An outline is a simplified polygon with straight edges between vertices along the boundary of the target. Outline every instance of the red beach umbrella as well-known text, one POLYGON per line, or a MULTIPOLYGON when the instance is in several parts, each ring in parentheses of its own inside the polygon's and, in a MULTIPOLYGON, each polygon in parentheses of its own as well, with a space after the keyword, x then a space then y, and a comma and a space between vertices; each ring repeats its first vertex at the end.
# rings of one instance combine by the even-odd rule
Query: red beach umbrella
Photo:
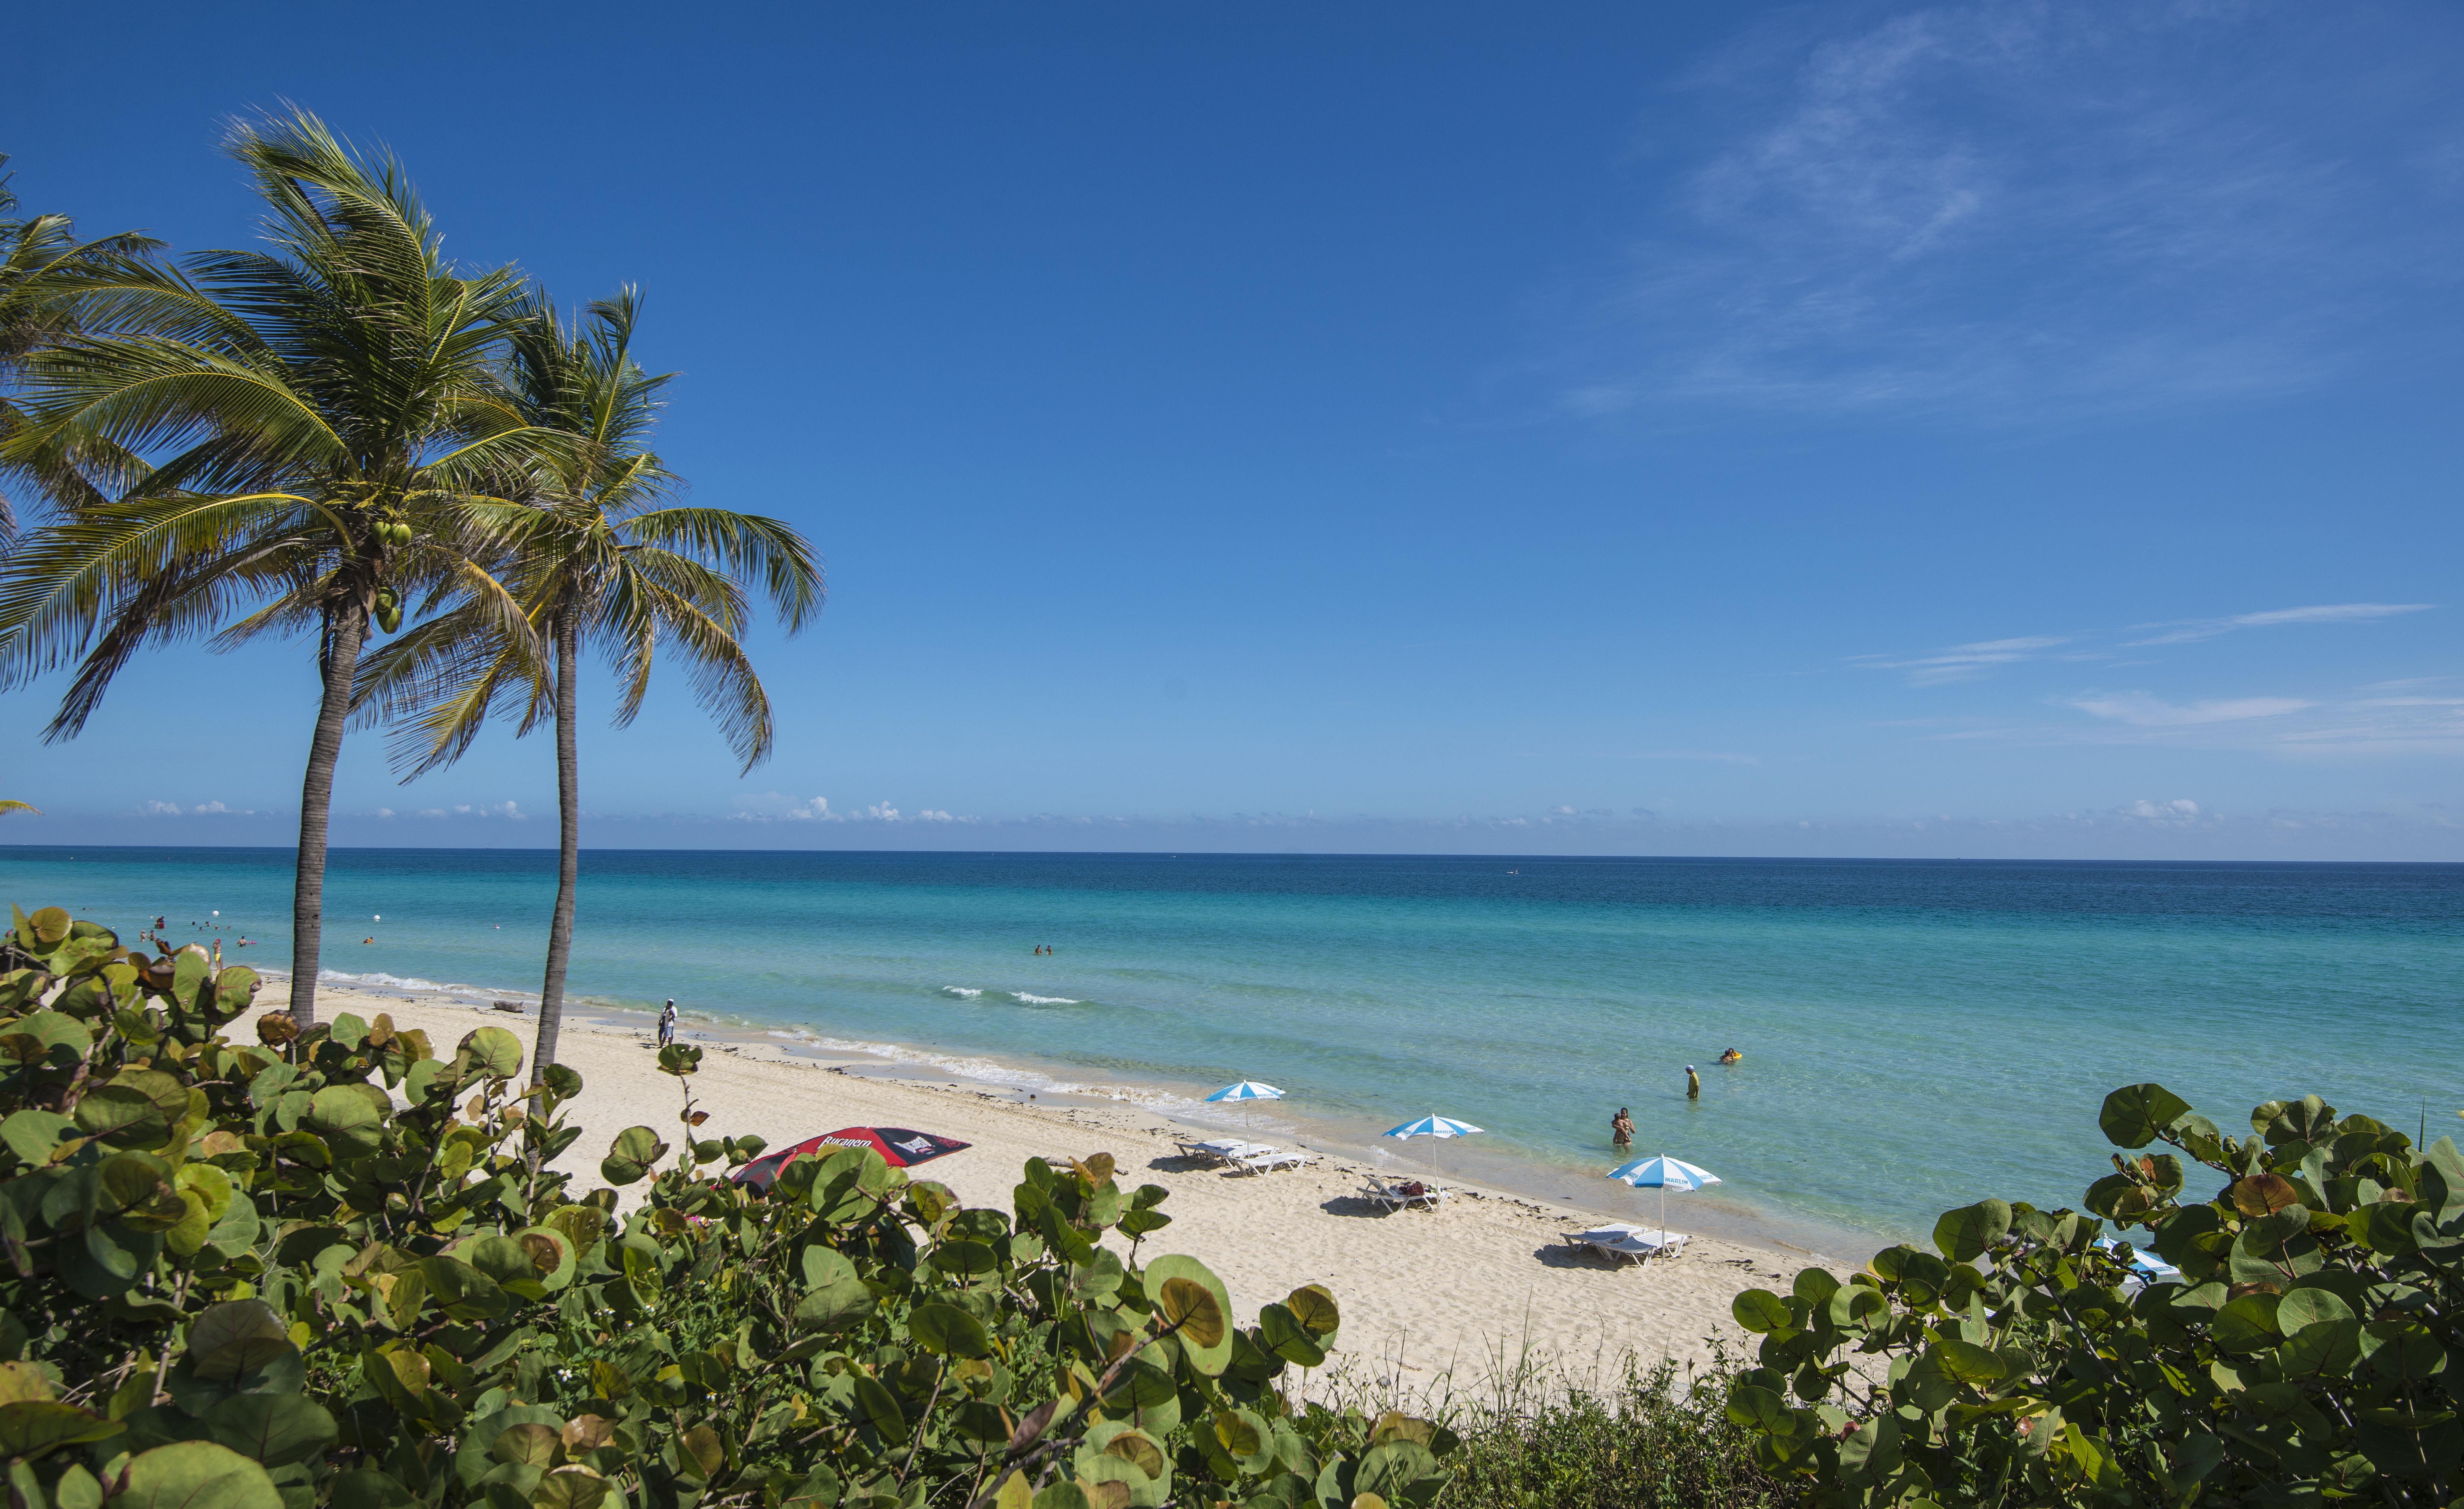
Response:
POLYGON ((850 1126, 807 1139, 785 1148, 767 1152, 729 1176, 737 1183, 747 1183, 765 1190, 784 1165, 801 1154, 823 1155, 837 1148, 866 1148, 878 1152, 892 1168, 910 1168, 969 1148, 970 1143, 899 1127, 850 1126))

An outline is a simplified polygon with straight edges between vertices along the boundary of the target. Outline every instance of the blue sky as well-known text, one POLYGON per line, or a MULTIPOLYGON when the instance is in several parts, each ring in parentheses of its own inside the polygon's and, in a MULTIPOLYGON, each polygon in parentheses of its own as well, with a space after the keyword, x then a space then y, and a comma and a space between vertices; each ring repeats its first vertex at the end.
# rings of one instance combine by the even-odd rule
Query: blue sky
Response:
MULTIPOLYGON (((518 262, 569 303, 640 282, 652 364, 679 371, 662 449, 702 500, 790 517, 826 553, 833 601, 814 631, 758 643, 781 730, 777 758, 742 779, 683 695, 665 695, 632 731, 584 730, 586 842, 665 844, 2464 859, 2464 603, 2458 603, 2458 230, 2464 230, 2464 12, 2432 6, 2225 4, 2162 6, 1471 7, 477 8, 57 8, 15 19, 0 132, 27 204, 201 248, 244 243, 254 209, 217 141, 224 117, 288 98, 405 156, 460 258, 518 262)), ((150 657, 76 744, 35 741, 55 686, 11 694, 0 735, 13 842, 284 842, 316 688, 306 645, 150 657)), ((397 786, 373 737, 345 750, 335 835, 342 842, 551 843, 551 749, 501 734, 449 771, 397 786)))

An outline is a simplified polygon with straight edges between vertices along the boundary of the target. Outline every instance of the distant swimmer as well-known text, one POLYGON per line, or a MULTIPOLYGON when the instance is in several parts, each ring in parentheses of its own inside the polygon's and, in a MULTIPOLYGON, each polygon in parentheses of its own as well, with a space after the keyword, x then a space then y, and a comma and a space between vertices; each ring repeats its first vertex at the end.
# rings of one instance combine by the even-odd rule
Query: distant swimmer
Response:
POLYGON ((1684 1066, 1687 1082, 1687 1093, 1689 1100, 1700 1100, 1702 1092, 1702 1086, 1696 1068, 1691 1064, 1684 1066))
POLYGON ((1732 1047, 1723 1054, 1717 1061, 1723 1065, 1732 1065, 1742 1061, 1743 1056, 1741 1051, 1732 1047))
POLYGON ((363 938, 363 944, 372 945, 374 942, 373 936, 363 938))

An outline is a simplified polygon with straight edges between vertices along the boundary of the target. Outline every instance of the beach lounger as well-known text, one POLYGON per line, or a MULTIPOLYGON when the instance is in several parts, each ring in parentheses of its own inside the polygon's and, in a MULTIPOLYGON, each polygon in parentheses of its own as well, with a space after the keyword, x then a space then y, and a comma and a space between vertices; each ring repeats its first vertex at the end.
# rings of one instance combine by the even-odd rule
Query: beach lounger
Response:
MULTIPOLYGON (((2125 1298, 2133 1298, 2152 1284, 2184 1282, 2180 1268, 2164 1261, 2154 1254, 2134 1248, 2128 1273, 2120 1287, 2125 1298)), ((2109 1255, 2119 1245, 2113 1237, 2099 1237, 2094 1245, 2109 1255)))
POLYGON ((1205 1160, 1220 1166, 1230 1165, 1243 1159, 1276 1153, 1279 1149, 1269 1145, 1262 1145, 1232 1139, 1221 1139, 1209 1141, 1176 1145, 1191 1157, 1205 1160))
POLYGON ((1367 1180, 1364 1192, 1366 1197, 1388 1213, 1416 1207, 1436 1210, 1452 1195, 1444 1188, 1419 1181, 1410 1181, 1390 1185, 1372 1177, 1367 1180))
POLYGON ((1614 1264, 1629 1260, 1640 1267, 1654 1258, 1675 1257, 1682 1253, 1689 1238, 1688 1234, 1673 1233, 1616 1223, 1583 1232, 1562 1235, 1564 1241, 1577 1250, 1589 1250, 1614 1264))
POLYGON ((1236 1176, 1243 1173, 1258 1174, 1285 1169, 1304 1169, 1315 1160, 1314 1155, 1301 1152, 1284 1152, 1271 1148, 1262 1148, 1246 1155, 1229 1160, 1228 1175, 1236 1176))

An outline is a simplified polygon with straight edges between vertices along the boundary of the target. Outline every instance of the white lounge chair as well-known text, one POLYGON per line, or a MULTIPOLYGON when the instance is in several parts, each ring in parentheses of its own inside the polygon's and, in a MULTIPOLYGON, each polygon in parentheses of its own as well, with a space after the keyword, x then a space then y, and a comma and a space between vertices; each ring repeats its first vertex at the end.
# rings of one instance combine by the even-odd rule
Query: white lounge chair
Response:
POLYGON ((1614 1264, 1628 1260, 1642 1266, 1655 1257, 1675 1257, 1682 1253, 1689 1238, 1688 1235, 1642 1228, 1624 1223, 1613 1223, 1580 1233, 1561 1234, 1568 1244, 1577 1250, 1590 1250, 1614 1264))
POLYGON ((1246 1155, 1232 1159, 1226 1176, 1236 1176, 1243 1173, 1258 1174, 1285 1169, 1303 1169, 1315 1161, 1315 1155, 1300 1152, 1285 1152, 1269 1148, 1258 1149, 1246 1155))
POLYGON ((1417 1207, 1437 1210, 1451 1196, 1451 1192, 1441 1187, 1420 1181, 1408 1181, 1391 1185, 1371 1176, 1367 1181, 1364 1192, 1366 1197, 1389 1213, 1417 1207))

